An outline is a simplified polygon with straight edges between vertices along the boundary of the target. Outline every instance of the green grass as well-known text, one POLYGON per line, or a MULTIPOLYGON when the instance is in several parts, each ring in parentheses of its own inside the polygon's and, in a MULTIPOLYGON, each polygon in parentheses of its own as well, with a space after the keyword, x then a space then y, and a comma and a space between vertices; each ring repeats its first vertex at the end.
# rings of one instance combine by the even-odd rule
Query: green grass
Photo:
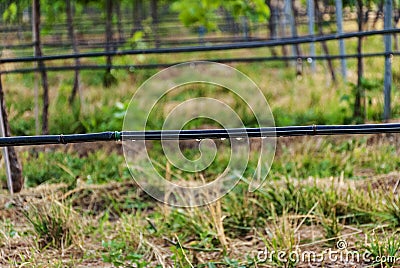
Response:
MULTIPOLYGON (((375 259, 379 256, 399 256, 399 243, 398 234, 400 222, 398 175, 400 164, 399 138, 395 135, 375 135, 367 136, 279 138, 276 155, 266 183, 254 193, 248 192, 248 182, 256 167, 257 161, 251 161, 240 183, 227 195, 215 204, 198 208, 172 208, 151 199, 132 182, 119 146, 109 145, 62 146, 20 148, 19 153, 27 190, 15 199, 2 195, 0 199, 0 244, 5 253, 0 260, 1 265, 25 265, 38 267, 89 266, 111 265, 117 266, 160 267, 168 265, 178 267, 258 267, 278 266, 295 267, 297 262, 283 262, 276 258, 266 262, 256 259, 257 252, 261 249, 289 252, 297 249, 321 251, 334 248, 337 240, 345 238, 351 248, 361 252, 368 251, 375 259)), ((331 83, 325 62, 317 61, 317 74, 311 74, 308 63, 304 63, 304 75, 298 79, 294 68, 278 62, 231 64, 254 80, 268 100, 275 118, 276 125, 333 124, 355 123, 352 114, 356 76, 356 60, 348 60, 349 74, 348 82, 331 83)), ((103 87, 104 71, 81 71, 82 93, 71 107, 67 101, 72 88, 73 72, 49 73, 50 89, 50 132, 67 134, 121 129, 125 110, 135 90, 158 70, 111 70, 118 83, 108 88, 103 87)), ((35 133, 34 100, 34 75, 6 75, 4 83, 9 119, 13 135, 30 135, 35 133)), ((193 98, 205 96, 232 100, 232 106, 248 127, 256 126, 254 119, 241 101, 222 89, 196 85, 182 88, 162 99, 151 115, 148 129, 160 129, 169 110, 167 106, 193 98)), ((148 151, 161 175, 168 177, 210 181, 223 171, 229 159, 229 143, 219 142, 217 158, 209 168, 202 172, 183 174, 166 160, 159 142, 150 142, 148 151)), ((366 92, 368 122, 380 121, 383 108, 383 58, 365 60, 365 78, 363 82, 366 92)), ((270 49, 247 50, 180 54, 171 59, 169 55, 148 55, 115 57, 114 64, 126 64, 183 61, 191 59, 243 56, 270 56, 270 49)), ((399 65, 393 63, 392 109, 395 120, 400 117, 399 87, 399 65)), ((191 120, 184 128, 221 127, 217 123, 205 119, 191 120)), ((184 146, 183 154, 191 160, 201 156, 196 142, 184 146)), ((365 51, 373 52, 382 42, 381 37, 369 37, 365 39, 365 51)), ((356 41, 348 39, 346 43, 347 53, 355 53, 356 41)), ((84 60, 87 64, 104 64, 104 58, 84 60)), ((337 42, 327 42, 332 53, 337 53, 337 42)), ((372 263, 383 267, 396 265, 392 260, 384 263, 372 263)), ((340 63, 336 61, 333 66, 338 70, 340 63)), ((309 48, 304 44, 303 51, 309 48)))

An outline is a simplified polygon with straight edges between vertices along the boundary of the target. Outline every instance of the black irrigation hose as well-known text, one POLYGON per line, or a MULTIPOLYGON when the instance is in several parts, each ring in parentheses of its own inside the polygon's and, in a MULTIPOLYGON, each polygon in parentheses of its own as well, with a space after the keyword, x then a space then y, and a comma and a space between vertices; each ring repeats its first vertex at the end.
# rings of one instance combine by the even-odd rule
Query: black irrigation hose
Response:
POLYGON ((320 125, 275 127, 263 128, 249 128, 227 129, 207 129, 185 130, 168 130, 146 131, 111 131, 98 133, 57 135, 27 136, 5 137, 0 138, 0 147, 13 146, 40 145, 90 142, 107 141, 132 140, 179 140, 218 139, 243 138, 278 137, 301 136, 330 135, 363 134, 392 133, 400 133, 400 123, 385 123, 383 124, 345 125, 320 125))
POLYGON ((400 28, 393 28, 393 29, 369 31, 363 32, 357 32, 338 34, 332 34, 320 36, 308 36, 292 38, 288 38, 265 41, 241 42, 229 44, 208 46, 190 46, 184 47, 164 48, 142 49, 118 51, 100 52, 91 52, 76 54, 52 55, 53 56, 30 57, 8 58, 0 59, 0 64, 5 63, 26 62, 45 61, 66 59, 114 56, 148 54, 182 53, 190 52, 211 51, 215 51, 235 49, 256 48, 268 47, 286 45, 300 44, 305 43, 320 42, 339 39, 344 39, 356 37, 361 37, 380 34, 387 34, 400 33, 400 28))
MULTIPOLYGON (((54 66, 42 68, 24 68, 9 70, 0 71, 0 75, 3 74, 22 74, 26 73, 39 72, 44 70, 54 72, 78 70, 104 70, 109 68, 114 69, 126 69, 129 71, 134 72, 135 70, 146 69, 150 69, 165 68, 182 63, 184 62, 176 62, 174 63, 161 63, 149 64, 127 65, 84 65, 74 66, 76 65, 68 66, 54 66)), ((313 60, 333 60, 347 58, 357 58, 361 55, 362 58, 378 57, 385 56, 396 56, 400 55, 400 52, 392 52, 388 53, 384 52, 379 52, 375 53, 354 54, 340 55, 309 56, 282 56, 260 57, 238 58, 229 58, 207 59, 206 61, 216 62, 221 63, 230 63, 234 62, 238 63, 245 62, 255 62, 278 61, 296 61, 300 60, 305 61, 310 59, 313 60)))

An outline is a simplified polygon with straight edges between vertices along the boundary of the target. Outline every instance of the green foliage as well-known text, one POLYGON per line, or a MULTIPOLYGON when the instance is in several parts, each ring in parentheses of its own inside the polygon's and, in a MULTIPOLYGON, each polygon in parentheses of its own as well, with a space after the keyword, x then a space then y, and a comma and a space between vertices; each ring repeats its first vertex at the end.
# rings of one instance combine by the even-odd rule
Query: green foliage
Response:
POLYGON ((84 180, 88 183, 101 183, 113 181, 119 181, 129 176, 127 171, 123 164, 123 157, 114 153, 110 154, 106 154, 99 152, 89 153, 86 157, 81 157, 77 154, 71 153, 66 154, 62 152, 37 152, 36 156, 28 152, 24 152, 22 161, 24 166, 23 172, 26 179, 26 183, 29 188, 45 182, 65 182, 71 185, 75 183, 78 177, 84 180))
POLYGON ((110 88, 110 87, 118 84, 118 80, 116 78, 112 73, 111 71, 106 71, 103 76, 103 86, 106 88, 110 88))
POLYGON ((266 22, 270 15, 270 11, 268 6, 266 5, 266 1, 262 0, 234 0, 232 1, 222 1, 222 6, 234 16, 234 18, 238 19, 243 16, 249 18, 254 22, 266 22))
POLYGON ((18 9, 17 4, 13 2, 8 7, 4 12, 2 16, 3 21, 6 22, 15 22, 17 18, 17 13, 18 9))
POLYGON ((269 18, 270 12, 268 7, 265 2, 266 1, 260 0, 246 1, 240 0, 227 1, 221 0, 216 1, 214 0, 203 0, 199 1, 185 0, 176 0, 171 7, 174 12, 179 12, 179 18, 186 27, 193 26, 197 27, 202 26, 209 30, 215 30, 217 27, 215 20, 217 11, 222 8, 230 12, 236 20, 244 16, 249 18, 255 22, 264 22, 269 18))
POLYGON ((128 263, 132 264, 134 263, 136 268, 137 267, 139 268, 148 266, 146 261, 142 261, 143 255, 133 252, 127 251, 126 245, 124 241, 119 241, 114 240, 110 241, 103 241, 102 244, 106 252, 102 254, 102 258, 104 262, 108 263, 112 263, 115 267, 119 267, 124 266, 128 263))
POLYGON ((31 206, 28 211, 23 211, 23 214, 30 223, 31 223, 38 238, 39 248, 51 247, 54 248, 66 248, 74 242, 78 242, 81 238, 81 234, 80 232, 82 224, 78 222, 71 207, 62 204, 57 202, 47 205, 31 206))
MULTIPOLYGON (((104 252, 101 256, 104 262, 111 263, 116 267, 148 267, 148 263, 144 260, 144 255, 148 252, 149 248, 147 244, 143 242, 143 229, 141 220, 143 220, 142 215, 139 211, 131 215, 122 215, 120 222, 122 228, 115 230, 112 226, 110 230, 115 231, 112 239, 102 240, 101 242, 104 252)), ((101 228, 104 228, 107 223, 102 221, 101 228)), ((108 214, 105 214, 104 220, 108 220, 108 214)))
POLYGON ((383 209, 383 212, 379 215, 383 218, 390 223, 395 227, 399 227, 400 225, 400 197, 397 195, 392 193, 388 193, 385 197, 384 199, 385 205, 383 209))
POLYGON ((123 121, 127 108, 128 102, 122 103, 117 101, 114 106, 110 107, 105 106, 98 108, 96 106, 94 114, 82 115, 81 122, 84 127, 85 132, 97 132, 113 130, 122 130, 123 121))
POLYGON ((66 18, 66 8, 65 1, 61 0, 48 0, 44 1, 42 0, 41 7, 41 12, 43 17, 46 21, 45 27, 42 30, 44 35, 45 34, 54 34, 54 32, 52 32, 53 25, 58 22, 58 23, 62 22, 61 23, 65 22, 66 18))
POLYGON ((366 239, 366 244, 362 245, 362 248, 366 250, 369 254, 369 256, 372 260, 372 266, 377 267, 395 267, 395 265, 400 258, 400 251, 399 253, 400 245, 400 240, 398 239, 399 235, 396 231, 389 235, 383 230, 383 234, 379 234, 377 231, 372 232, 371 234, 367 234, 366 239))
POLYGON ((207 30, 212 30, 216 29, 216 25, 214 21, 215 17, 215 13, 219 7, 221 3, 219 1, 211 0, 192 1, 190 0, 181 0, 173 3, 172 10, 179 13, 179 17, 185 26, 204 26, 207 30))
POLYGON ((147 47, 146 43, 143 41, 144 33, 143 31, 136 31, 131 38, 128 39, 128 43, 130 44, 131 48, 138 49, 146 49, 147 47))
POLYGON ((365 92, 363 98, 365 98, 364 103, 361 103, 361 108, 362 112, 367 116, 367 119, 362 116, 359 118, 351 118, 351 121, 357 123, 362 123, 366 120, 370 119, 379 121, 382 117, 382 109, 369 109, 365 106, 367 105, 371 106, 372 102, 372 97, 377 92, 381 91, 381 86, 383 83, 383 81, 376 79, 368 79, 362 78, 360 88, 357 84, 349 83, 351 90, 351 95, 344 95, 341 100, 349 103, 353 107, 354 107, 356 92, 362 88, 365 92))

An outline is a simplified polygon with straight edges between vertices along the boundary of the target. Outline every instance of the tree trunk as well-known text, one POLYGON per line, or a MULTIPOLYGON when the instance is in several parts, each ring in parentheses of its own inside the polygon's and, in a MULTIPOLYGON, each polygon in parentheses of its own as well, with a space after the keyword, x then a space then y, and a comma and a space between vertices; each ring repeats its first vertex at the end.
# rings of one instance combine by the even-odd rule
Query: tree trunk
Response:
POLYGON ((134 0, 133 2, 132 0, 133 6, 133 18, 134 24, 131 35, 133 35, 135 32, 140 31, 143 29, 142 26, 142 22, 143 16, 142 12, 143 4, 143 0, 134 0))
MULTIPOLYGON (((106 52, 110 52, 112 51, 111 47, 112 47, 113 38, 112 23, 113 0, 106 0, 106 48, 105 46, 106 52)), ((107 56, 107 65, 111 66, 112 62, 112 60, 111 56, 107 56)))
MULTIPOLYGON (((292 31, 292 35, 297 38, 298 37, 298 33, 297 29, 298 27, 298 23, 297 19, 299 14, 299 12, 295 7, 292 2, 293 14, 293 20, 292 31)), ((302 53, 301 48, 299 44, 296 44, 296 50, 297 56, 301 57, 302 55, 302 53)))
POLYGON ((226 27, 225 28, 227 32, 232 34, 236 37, 239 31, 239 30, 236 23, 234 18, 230 12, 224 8, 223 10, 224 14, 226 27))
MULTIPOLYGON (((14 193, 19 192, 20 192, 24 184, 24 178, 22 174, 22 168, 17 156, 17 154, 14 147, 8 147, 8 154, 10 166, 11 173, 12 187, 14 193)), ((7 115, 5 102, 3 88, 1 78, 0 76, 0 101, 1 111, 3 119, 4 125, 4 132, 5 136, 10 136, 11 134, 10 128, 7 115)))
MULTIPOLYGON (((319 8, 318 1, 314 1, 315 5, 315 11, 317 14, 317 23, 319 35, 323 35, 322 15, 322 13, 319 8)), ((329 71, 330 69, 331 76, 333 83, 336 83, 336 76, 334 68, 332 62, 332 60, 328 58, 327 60, 329 71)), ((329 56, 329 50, 327 45, 325 41, 321 42, 322 47, 326 56, 329 56)))
MULTIPOLYGON (((106 53, 110 53, 112 50, 113 35, 112 26, 112 18, 113 4, 113 0, 105 0, 106 4, 106 36, 106 45, 105 49, 106 53)), ((115 78, 111 73, 112 61, 112 56, 107 54, 106 59, 106 64, 107 66, 105 74, 103 80, 103 84, 105 87, 109 87, 116 83, 116 79, 115 78)))
POLYGON ((376 12, 376 16, 373 22, 372 27, 374 29, 376 29, 376 24, 378 21, 381 14, 382 16, 383 12, 383 4, 384 0, 380 0, 382 1, 379 1, 378 7, 378 11, 376 12))
MULTIPOLYGON (((297 28, 296 19, 297 13, 294 9, 292 0, 285 0, 285 13, 287 17, 288 21, 290 27, 291 37, 296 38, 297 36, 297 28)), ((302 55, 301 54, 299 44, 296 44, 292 45, 292 54, 297 57, 302 55)))
MULTIPOLYGON (((71 0, 66 0, 66 7, 68 31, 69 37, 71 41, 74 54, 78 54, 79 52, 77 44, 77 42, 74 31, 73 13, 71 5, 71 0)), ((78 91, 79 93, 80 81, 79 69, 80 63, 80 59, 76 57, 75 61, 75 65, 76 67, 74 75, 74 82, 71 94, 69 98, 69 103, 72 104, 77 93, 78 91)))
MULTIPOLYGON (((357 53, 358 53, 357 61, 358 71, 358 76, 356 90, 354 107, 354 111, 353 115, 356 120, 359 120, 364 121, 365 115, 365 94, 364 90, 362 86, 363 68, 363 60, 361 55, 362 53, 362 38, 358 37, 357 53)), ((363 5, 362 0, 357 0, 357 13, 358 17, 357 19, 358 27, 358 31, 361 32, 362 30, 362 24, 363 20, 362 15, 362 11, 363 5)))
POLYGON ((116 1, 115 2, 115 6, 117 18, 117 22, 118 36, 119 34, 118 41, 118 45, 116 45, 116 48, 124 42, 124 35, 123 28, 121 20, 122 20, 121 7, 121 2, 122 1, 118 0, 116 1))
POLYGON ((154 36, 155 43, 155 47, 158 48, 160 47, 160 43, 158 29, 158 15, 157 11, 158 7, 157 8, 158 1, 156 0, 151 0, 150 5, 150 9, 152 21, 152 29, 154 36))
MULTIPOLYGON (((274 1, 274 3, 272 3, 273 0, 266 0, 266 3, 270 10, 270 16, 268 24, 268 26, 270 34, 270 39, 276 39, 277 37, 277 33, 278 17, 277 3, 274 1)), ((271 47, 271 52, 273 56, 277 56, 277 53, 274 47, 271 47)))
MULTIPOLYGON (((42 134, 48 134, 48 115, 49 99, 48 84, 47 73, 45 69, 45 64, 42 60, 38 60, 38 67, 40 70, 42 82, 43 92, 43 101, 42 124, 42 134)), ((40 36, 40 0, 33 0, 33 20, 34 28, 33 26, 34 32, 34 37, 35 57, 41 57, 42 55, 40 36)))

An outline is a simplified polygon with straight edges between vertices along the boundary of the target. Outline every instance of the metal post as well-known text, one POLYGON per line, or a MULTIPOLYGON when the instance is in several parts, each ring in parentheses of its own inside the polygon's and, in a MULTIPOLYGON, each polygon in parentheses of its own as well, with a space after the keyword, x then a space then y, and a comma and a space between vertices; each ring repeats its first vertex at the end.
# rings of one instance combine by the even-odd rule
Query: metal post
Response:
MULTIPOLYGON (((292 3, 292 0, 286 0, 285 3, 285 16, 290 26, 291 32, 291 37, 295 37, 295 31, 296 33, 294 18, 295 20, 294 15, 292 3)), ((296 45, 292 45, 292 54, 293 56, 297 56, 296 45)))
MULTIPOLYGON (((336 16, 337 32, 340 34, 344 33, 343 32, 343 7, 342 0, 337 0, 335 1, 336 7, 336 16)), ((341 62, 341 66, 342 76, 345 81, 347 80, 347 72, 346 59, 342 57, 341 62)), ((339 39, 339 45, 340 55, 345 55, 345 48, 344 39, 339 39)))
MULTIPOLYGON (((391 115, 391 96, 392 74, 392 65, 391 67, 392 55, 390 54, 392 51, 392 45, 391 34, 385 34, 384 39, 386 56, 385 57, 385 64, 384 87, 384 108, 383 119, 386 120, 390 119, 391 115)), ((384 29, 392 29, 392 0, 385 0, 384 15, 384 29)))
MULTIPOLYGON (((314 35, 314 21, 315 21, 314 17, 315 13, 313 0, 308 0, 307 3, 307 7, 308 23, 309 33, 310 35, 314 35)), ((315 56, 315 45, 312 41, 312 43, 310 43, 310 56, 313 57, 315 56)), ((316 64, 315 59, 312 59, 311 64, 311 69, 314 74, 316 70, 316 64)))

